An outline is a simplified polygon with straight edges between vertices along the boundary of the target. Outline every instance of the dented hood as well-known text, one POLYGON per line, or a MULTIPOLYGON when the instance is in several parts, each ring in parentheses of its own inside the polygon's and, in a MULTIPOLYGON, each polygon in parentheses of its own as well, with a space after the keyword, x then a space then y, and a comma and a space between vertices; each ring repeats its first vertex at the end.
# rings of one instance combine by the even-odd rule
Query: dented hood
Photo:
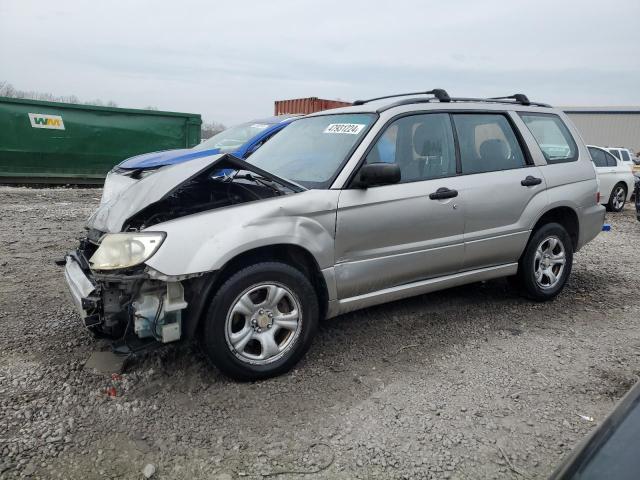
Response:
MULTIPOLYGON (((284 185, 295 191, 303 191, 304 187, 280 178, 228 154, 223 155, 215 155, 194 159, 188 162, 164 167, 150 175, 138 180, 120 176, 117 181, 120 182, 119 191, 102 204, 98 208, 89 218, 87 222, 87 228, 109 233, 120 232, 126 221, 146 207, 163 199, 185 183, 207 170, 213 168, 219 168, 222 175, 228 174, 230 170, 244 170, 251 171, 284 185)), ((116 172, 109 175, 118 175, 116 172)))
POLYGON ((220 154, 220 148, 216 149, 199 150, 189 149, 182 149, 168 150, 148 153, 132 157, 120 163, 118 166, 123 169, 138 169, 155 168, 163 166, 172 165, 194 160, 200 158, 220 154))

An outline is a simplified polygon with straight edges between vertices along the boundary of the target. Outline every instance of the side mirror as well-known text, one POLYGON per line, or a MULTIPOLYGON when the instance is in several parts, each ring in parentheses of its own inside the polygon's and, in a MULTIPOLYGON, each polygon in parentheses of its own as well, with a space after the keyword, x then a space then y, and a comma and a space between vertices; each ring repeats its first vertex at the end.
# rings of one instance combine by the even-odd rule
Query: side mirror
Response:
POLYGON ((393 184, 400 182, 401 178, 401 172, 399 166, 394 163, 384 163, 373 163, 364 165, 359 172, 359 181, 357 186, 361 188, 365 188, 373 186, 379 186, 393 184))

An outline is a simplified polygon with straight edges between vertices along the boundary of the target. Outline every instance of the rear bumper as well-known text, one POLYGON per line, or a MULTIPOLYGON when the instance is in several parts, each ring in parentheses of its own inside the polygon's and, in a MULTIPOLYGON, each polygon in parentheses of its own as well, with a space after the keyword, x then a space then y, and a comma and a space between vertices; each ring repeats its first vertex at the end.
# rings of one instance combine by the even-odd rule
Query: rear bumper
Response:
POLYGON ((579 222, 580 228, 576 251, 582 248, 587 243, 595 238, 602 230, 602 226, 604 223, 606 209, 601 205, 593 205, 584 209, 583 209, 581 217, 579 222))

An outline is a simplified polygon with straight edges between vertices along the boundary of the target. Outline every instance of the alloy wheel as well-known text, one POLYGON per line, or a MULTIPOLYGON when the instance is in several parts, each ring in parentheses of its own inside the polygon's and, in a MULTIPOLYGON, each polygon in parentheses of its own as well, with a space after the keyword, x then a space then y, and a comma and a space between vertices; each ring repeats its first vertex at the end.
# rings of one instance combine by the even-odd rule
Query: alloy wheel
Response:
POLYGON ((562 241, 556 236, 548 236, 537 247, 534 259, 534 269, 535 279, 538 286, 543 289, 549 289, 554 287, 560 282, 566 263, 566 255, 565 248, 562 241))
POLYGON ((620 210, 623 208, 626 198, 626 193, 623 187, 619 186, 614 190, 613 197, 613 205, 616 210, 620 210))
POLYGON ((251 286, 239 295, 232 304, 226 319, 225 332, 227 344, 236 357, 245 362, 258 365, 274 362, 283 356, 295 343, 300 333, 302 321, 302 311, 300 301, 294 293, 284 285, 272 281, 251 286))

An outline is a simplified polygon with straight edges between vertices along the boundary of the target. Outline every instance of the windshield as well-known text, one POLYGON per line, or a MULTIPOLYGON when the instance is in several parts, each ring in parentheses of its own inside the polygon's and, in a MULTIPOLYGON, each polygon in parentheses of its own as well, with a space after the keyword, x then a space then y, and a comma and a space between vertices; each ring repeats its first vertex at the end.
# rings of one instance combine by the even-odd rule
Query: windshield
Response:
POLYGON ((365 134, 376 119, 374 114, 332 114, 320 116, 308 117, 295 121, 249 157, 248 162, 272 174, 297 183, 307 188, 328 188, 349 153, 365 134))
POLYGON ((231 152, 236 150, 269 127, 269 124, 252 122, 248 122, 225 130, 215 135, 198 145, 194 147, 195 150, 218 149, 222 152, 231 152))

